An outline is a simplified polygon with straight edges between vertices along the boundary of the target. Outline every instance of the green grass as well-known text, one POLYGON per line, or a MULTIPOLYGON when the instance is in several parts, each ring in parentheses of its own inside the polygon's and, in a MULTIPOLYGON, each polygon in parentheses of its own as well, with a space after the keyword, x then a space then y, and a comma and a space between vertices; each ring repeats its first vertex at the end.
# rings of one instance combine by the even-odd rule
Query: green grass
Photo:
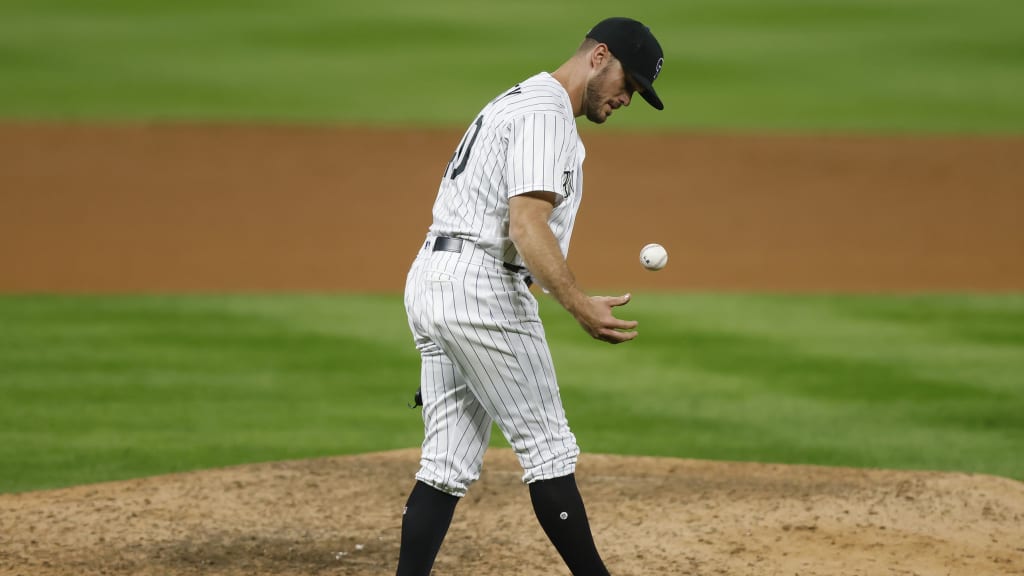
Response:
MULTIPOLYGON (((618 348, 590 340, 555 303, 541 300, 571 423, 584 451, 717 459, 982 472, 1024 479, 1024 295, 960 296, 814 296, 638 294, 621 315, 641 320, 641 338, 618 348)), ((418 382, 418 365, 399 297, 356 295, 180 296, 2 296, 0 309, 0 491, 21 491, 235 464, 414 447, 422 440, 419 413, 405 407, 418 382)))
POLYGON ((0 117, 55 120, 139 119, 441 125, 464 125, 485 102, 514 82, 540 70, 552 70, 574 50, 588 28, 603 16, 629 14, 650 24, 666 50, 666 66, 657 86, 668 108, 661 114, 640 104, 613 126, 652 129, 1021 133, 1024 129, 1024 3, 1014 0, 701 0, 632 2, 628 7, 608 0, 494 2, 471 0, 348 2, 332 0, 263 1, 5 0, 0 5, 0 117))

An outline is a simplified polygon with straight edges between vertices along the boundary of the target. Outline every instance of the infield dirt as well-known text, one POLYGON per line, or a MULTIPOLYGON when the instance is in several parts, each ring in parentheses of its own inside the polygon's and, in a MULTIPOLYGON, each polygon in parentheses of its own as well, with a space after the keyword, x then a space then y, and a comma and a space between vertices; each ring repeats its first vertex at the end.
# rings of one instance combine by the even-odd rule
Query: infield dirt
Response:
MULTIPOLYGON (((333 290, 402 291, 405 273, 425 235, 439 178, 462 134, 455 131, 401 131, 300 127, 190 126, 0 126, 0 292, 125 292, 333 290)), ((1024 138, 654 135, 614 134, 595 130, 584 133, 586 151, 584 197, 568 258, 584 288, 629 290, 912 291, 1024 290, 1024 138), (640 247, 650 242, 662 243, 670 253, 669 265, 657 274, 644 271, 638 261, 640 247)))
MULTIPOLYGON (((437 181, 459 136, 457 132, 212 126, 54 126, 0 125, 0 292, 400 291, 407 268, 426 230, 437 181)), ((638 290, 879 291, 1024 291, 1024 139, 671 135, 651 136, 587 133, 586 195, 569 259, 584 287, 638 290), (669 267, 656 274, 642 271, 637 250, 648 242, 662 242, 670 252, 669 267)), ((1024 575, 1024 483, 983 475, 882 471, 583 454, 578 476, 600 547, 616 575, 1024 575)), ((0 495, 0 574, 306 574, 393 575, 403 505, 418 463, 416 449, 395 452, 255 465, 31 493, 0 495)), ((492 448, 481 479, 460 506, 434 574, 528 576, 567 573, 534 519, 511 452, 492 448)))

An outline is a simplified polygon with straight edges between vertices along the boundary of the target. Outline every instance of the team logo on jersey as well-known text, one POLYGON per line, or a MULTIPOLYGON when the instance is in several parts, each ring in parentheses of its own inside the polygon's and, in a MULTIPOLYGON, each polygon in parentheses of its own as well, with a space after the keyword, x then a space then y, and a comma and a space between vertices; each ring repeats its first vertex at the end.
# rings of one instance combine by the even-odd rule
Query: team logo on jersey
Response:
POLYGON ((653 80, 656 80, 662 68, 664 62, 664 58, 659 58, 658 62, 657 62, 653 80))
POLYGON ((574 171, 569 170, 563 172, 562 185, 565 198, 569 198, 572 194, 574 190, 574 171))

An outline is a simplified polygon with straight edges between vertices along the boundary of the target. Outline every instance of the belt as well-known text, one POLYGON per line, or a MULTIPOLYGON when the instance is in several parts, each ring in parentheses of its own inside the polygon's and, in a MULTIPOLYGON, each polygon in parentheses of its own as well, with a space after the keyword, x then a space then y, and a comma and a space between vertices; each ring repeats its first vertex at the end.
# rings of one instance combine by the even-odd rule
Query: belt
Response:
MULTIPOLYGON (((460 238, 442 237, 436 237, 433 242, 432 252, 443 251, 457 253, 461 253, 464 245, 468 241, 460 238)), ((505 269, 516 273, 520 273, 526 271, 526 267, 503 262, 502 265, 505 269)), ((526 279, 527 285, 532 284, 532 279, 528 275, 526 279)))

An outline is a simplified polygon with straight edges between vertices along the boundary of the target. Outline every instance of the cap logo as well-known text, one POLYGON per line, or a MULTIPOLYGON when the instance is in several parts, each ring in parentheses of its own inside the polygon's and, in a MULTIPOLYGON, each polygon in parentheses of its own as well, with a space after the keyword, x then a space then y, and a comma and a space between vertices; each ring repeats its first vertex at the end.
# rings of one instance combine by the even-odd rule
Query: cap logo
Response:
POLYGON ((663 56, 662 58, 659 58, 657 62, 653 80, 656 80, 662 68, 664 60, 663 56))

